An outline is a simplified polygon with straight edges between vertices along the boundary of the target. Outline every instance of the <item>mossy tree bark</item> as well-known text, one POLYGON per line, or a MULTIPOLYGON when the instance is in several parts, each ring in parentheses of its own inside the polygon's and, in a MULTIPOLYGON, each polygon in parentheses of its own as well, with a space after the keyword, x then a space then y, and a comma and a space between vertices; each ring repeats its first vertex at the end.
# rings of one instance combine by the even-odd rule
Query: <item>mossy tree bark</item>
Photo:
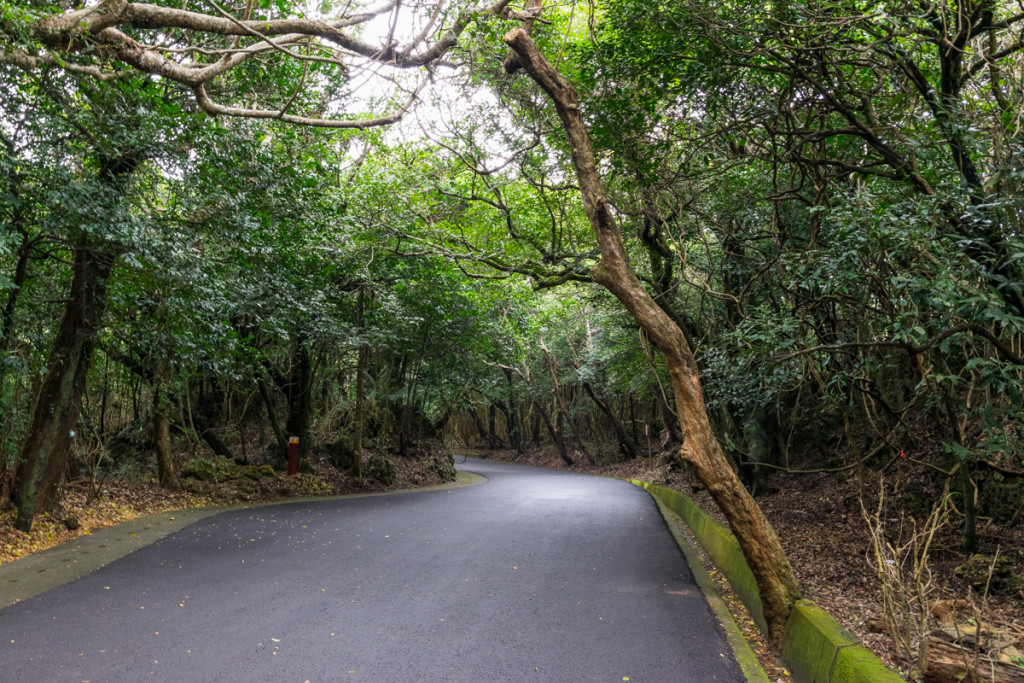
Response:
MULTIPOLYGON (((47 371, 34 398, 29 426, 17 457, 12 499, 17 507, 16 528, 25 532, 30 531, 36 511, 49 509, 55 501, 58 488, 68 468, 73 435, 80 413, 98 334, 105 316, 108 281, 120 248, 116 243, 82 232, 75 239, 72 256, 72 278, 69 294, 47 365, 47 371)), ((141 152, 100 158, 98 178, 109 198, 108 219, 113 220, 132 175, 145 156, 141 152)))
POLYGON ((161 358, 157 361, 154 373, 152 432, 157 463, 159 485, 168 490, 179 490, 181 485, 173 460, 170 443, 170 437, 169 433, 170 423, 167 410, 170 402, 164 388, 171 378, 170 365, 166 359, 161 358))
POLYGON ((608 206, 596 167, 588 132, 578 107, 576 92, 540 53, 527 33, 521 29, 514 29, 504 36, 505 43, 515 52, 526 71, 553 101, 567 136, 586 213, 600 246, 601 260, 593 269, 593 279, 616 296, 660 351, 666 363, 674 393, 679 422, 685 439, 680 454, 692 467, 726 517, 739 542, 758 585, 772 641, 778 646, 792 605, 801 595, 791 567, 773 530, 726 460, 711 429, 702 398, 698 367, 682 330, 654 301, 633 271, 623 244, 621 232, 608 206))
POLYGON ((26 532, 30 530, 36 513, 51 507, 68 466, 73 435, 80 413, 97 334, 105 311, 107 283, 116 257, 83 237, 74 250, 71 290, 48 363, 47 370, 33 404, 31 421, 18 456, 12 497, 17 507, 16 529, 26 532))

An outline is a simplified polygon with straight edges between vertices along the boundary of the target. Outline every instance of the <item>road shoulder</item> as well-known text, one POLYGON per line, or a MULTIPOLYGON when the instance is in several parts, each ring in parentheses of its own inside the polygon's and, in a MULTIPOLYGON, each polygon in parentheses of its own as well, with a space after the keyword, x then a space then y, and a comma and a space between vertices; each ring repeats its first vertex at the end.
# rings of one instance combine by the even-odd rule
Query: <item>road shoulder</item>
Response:
POLYGON ((434 490, 441 490, 484 483, 486 478, 475 473, 458 471, 456 481, 429 487, 326 497, 301 498, 249 505, 181 509, 146 516, 105 528, 38 553, 0 565, 0 610, 82 577, 116 560, 204 519, 230 510, 247 509, 299 502, 325 501, 374 496, 384 496, 434 490))

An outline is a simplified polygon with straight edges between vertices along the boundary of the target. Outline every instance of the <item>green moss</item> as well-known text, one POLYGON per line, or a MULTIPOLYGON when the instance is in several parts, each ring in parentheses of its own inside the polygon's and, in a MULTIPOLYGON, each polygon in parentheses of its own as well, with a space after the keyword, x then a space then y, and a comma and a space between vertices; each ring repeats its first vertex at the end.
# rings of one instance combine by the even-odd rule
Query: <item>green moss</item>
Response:
POLYGON ((968 561, 953 571, 979 594, 986 592, 997 595, 1012 595, 1019 590, 1021 583, 1020 578, 1015 569, 1015 562, 1013 557, 1009 555, 1001 555, 997 559, 990 555, 977 554, 971 556, 968 561))
POLYGON ((259 466, 247 466, 244 470, 244 475, 250 479, 257 480, 268 478, 272 478, 276 476, 276 472, 271 465, 261 465, 259 466))
POLYGON ((182 479, 191 479, 204 482, 212 481, 214 475, 213 464, 210 460, 203 458, 195 458, 183 464, 180 472, 182 479))
POLYGON ((386 486, 394 484, 397 478, 396 472, 393 465, 383 453, 374 453, 369 459, 366 466, 365 476, 369 479, 380 483, 386 486))
POLYGON ((230 481, 241 478, 243 474, 243 467, 226 457, 219 456, 213 459, 201 458, 195 458, 185 463, 181 469, 181 478, 186 479, 192 479, 204 482, 215 481, 230 481))
MULTIPOLYGON (((887 667, 869 650, 862 645, 826 612, 808 600, 799 600, 793 607, 784 631, 781 656, 797 683, 896 683, 903 680, 887 667)), ((632 479, 634 484, 646 489, 666 506, 682 517, 717 567, 725 575, 736 594, 747 607, 759 628, 767 634, 767 628, 756 583, 734 536, 727 528, 704 513, 692 499, 676 491, 632 479)))
POLYGON ((800 600, 794 605, 784 631, 781 658, 791 672, 793 679, 799 683, 895 683, 903 680, 889 669, 872 653, 864 647, 826 612, 809 600, 800 600))

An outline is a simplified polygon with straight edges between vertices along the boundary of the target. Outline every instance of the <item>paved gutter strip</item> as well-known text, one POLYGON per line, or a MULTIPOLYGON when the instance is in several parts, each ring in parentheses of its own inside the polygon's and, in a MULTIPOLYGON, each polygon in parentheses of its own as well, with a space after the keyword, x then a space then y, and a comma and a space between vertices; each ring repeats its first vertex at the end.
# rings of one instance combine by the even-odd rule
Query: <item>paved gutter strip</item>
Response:
POLYGON ((474 473, 459 471, 455 482, 428 487, 327 497, 310 497, 256 504, 202 508, 187 508, 149 515, 108 527, 23 558, 0 564, 0 610, 6 607, 82 577, 116 560, 204 519, 226 511, 270 506, 290 503, 388 495, 418 491, 440 490, 483 483, 487 478, 474 473))

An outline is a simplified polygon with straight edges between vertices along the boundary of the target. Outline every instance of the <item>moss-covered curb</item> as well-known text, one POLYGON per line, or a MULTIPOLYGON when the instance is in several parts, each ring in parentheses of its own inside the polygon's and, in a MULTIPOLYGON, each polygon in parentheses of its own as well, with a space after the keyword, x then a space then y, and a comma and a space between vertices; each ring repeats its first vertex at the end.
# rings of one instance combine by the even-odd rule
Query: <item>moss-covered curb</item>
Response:
POLYGON ((700 509, 692 499, 674 490, 635 480, 629 481, 645 489, 684 519, 711 559, 727 579, 738 597, 748 609, 754 622, 763 633, 767 634, 768 630, 756 582, 747 564, 737 541, 732 533, 723 525, 710 517, 700 509))
POLYGON ((889 669, 869 650, 862 645, 829 614, 809 600, 800 600, 793 607, 784 632, 781 656, 789 668, 795 680, 803 682, 874 683, 900 682, 904 680, 889 669))
MULTIPOLYGON (((799 600, 793 607, 784 631, 780 656, 797 683, 897 683, 903 680, 849 633, 829 614, 809 600, 799 600)), ((762 606, 753 576, 734 536, 725 526, 709 517, 688 497, 674 490, 635 480, 629 480, 650 493, 658 501, 679 515, 687 524, 714 563, 726 577, 762 632, 768 633, 762 606)))

